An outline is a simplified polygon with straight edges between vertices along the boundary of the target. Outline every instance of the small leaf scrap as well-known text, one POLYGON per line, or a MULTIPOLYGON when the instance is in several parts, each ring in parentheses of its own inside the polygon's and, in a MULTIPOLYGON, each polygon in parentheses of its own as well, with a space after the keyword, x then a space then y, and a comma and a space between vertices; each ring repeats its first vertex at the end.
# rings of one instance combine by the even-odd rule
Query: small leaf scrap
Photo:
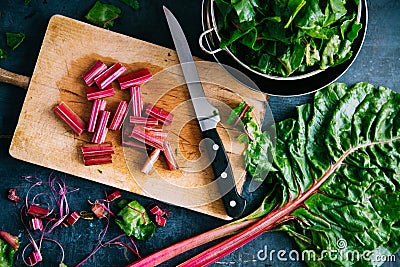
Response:
POLYGON ((102 2, 98 1, 94 4, 94 5, 89 11, 85 17, 89 22, 95 25, 105 28, 109 28, 113 26, 114 24, 114 20, 115 20, 120 16, 121 12, 121 10, 117 7, 113 5, 109 4, 103 4, 102 2))
POLYGON ((14 50, 19 46, 20 46, 22 42, 23 42, 25 38, 25 34, 21 32, 18 33, 6 32, 6 41, 8 46, 14 50))
POLYGON ((8 56, 7 52, 3 49, 1 47, 0 50, 0 59, 6 59, 8 56))
POLYGON ((145 240, 151 238, 155 232, 156 226, 150 219, 145 209, 139 202, 135 201, 131 201, 131 202, 125 205, 117 215, 116 222, 123 231, 129 236, 133 236, 140 240, 145 240))

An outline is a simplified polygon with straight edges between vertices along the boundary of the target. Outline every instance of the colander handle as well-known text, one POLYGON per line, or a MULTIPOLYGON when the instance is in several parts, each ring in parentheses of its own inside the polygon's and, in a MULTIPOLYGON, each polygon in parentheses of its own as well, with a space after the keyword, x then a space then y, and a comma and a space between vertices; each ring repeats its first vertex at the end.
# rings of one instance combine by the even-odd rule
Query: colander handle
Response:
POLYGON ((204 46, 204 40, 205 36, 215 30, 215 28, 210 28, 202 33, 199 38, 199 45, 202 50, 208 54, 212 54, 211 55, 221 51, 223 49, 219 48, 218 48, 214 50, 209 50, 205 47, 204 46))

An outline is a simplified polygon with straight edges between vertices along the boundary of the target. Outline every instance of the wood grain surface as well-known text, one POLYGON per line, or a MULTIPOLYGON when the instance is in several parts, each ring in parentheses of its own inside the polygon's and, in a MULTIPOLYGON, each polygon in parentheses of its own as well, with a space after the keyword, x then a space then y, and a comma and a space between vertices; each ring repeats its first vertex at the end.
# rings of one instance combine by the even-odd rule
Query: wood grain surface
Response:
MULTIPOLYGON (((50 20, 14 135, 9 153, 15 158, 150 197, 176 205, 185 207, 220 218, 229 219, 218 196, 218 192, 211 169, 208 165, 201 146, 201 131, 195 119, 188 92, 185 87, 175 51, 93 26, 65 17, 57 15, 50 20), (92 104, 86 99, 84 83, 80 77, 96 60, 101 60, 108 65, 119 62, 127 67, 127 73, 147 67, 154 75, 153 80, 142 86, 144 102, 153 104, 175 114, 173 124, 164 128, 169 132, 168 138, 176 154, 181 168, 177 171, 168 171, 164 160, 160 158, 149 175, 143 175, 139 169, 148 156, 142 151, 122 147, 121 139, 127 139, 131 125, 125 123, 122 131, 109 131, 107 141, 112 141, 115 151, 112 164, 93 166, 84 166, 80 150, 81 145, 90 141, 92 135, 86 132, 79 137, 62 121, 51 110, 62 101, 66 103, 87 122, 92 104)), ((198 61, 199 74, 209 101, 219 108, 221 119, 218 129, 232 164, 237 185, 240 192, 245 176, 242 152, 246 148, 235 139, 241 132, 228 126, 224 123, 232 107, 245 100, 254 106, 253 115, 259 120, 263 118, 266 102, 265 95, 248 89, 232 78, 217 64, 198 61)), ((129 101, 129 90, 120 90, 115 82, 115 95, 107 99, 107 110, 114 112, 120 100, 129 101)))

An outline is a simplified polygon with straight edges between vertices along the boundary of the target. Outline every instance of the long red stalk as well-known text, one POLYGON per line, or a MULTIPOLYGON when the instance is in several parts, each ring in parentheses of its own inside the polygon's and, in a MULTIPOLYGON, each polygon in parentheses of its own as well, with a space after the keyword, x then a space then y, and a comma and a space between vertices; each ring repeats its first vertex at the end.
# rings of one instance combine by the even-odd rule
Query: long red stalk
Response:
POLYGON ((153 266, 158 265, 180 254, 187 251, 199 246, 220 238, 227 236, 255 223, 259 219, 254 219, 250 220, 237 222, 237 221, 221 226, 217 228, 185 240, 177 243, 165 249, 159 251, 126 266, 127 267, 142 267, 153 266))
POLYGON ((221 237, 231 235, 235 231, 243 229, 242 231, 220 243, 210 248, 180 265, 180 267, 193 266, 207 266, 211 264, 249 242, 265 232, 274 228, 284 222, 293 218, 290 214, 299 207, 303 205, 304 201, 317 192, 321 186, 342 164, 345 159, 352 153, 359 149, 375 145, 390 143, 400 139, 399 137, 388 140, 380 141, 363 144, 350 148, 340 157, 336 163, 332 164, 328 170, 317 180, 315 180, 312 186, 293 200, 288 201, 285 205, 272 211, 251 225, 246 220, 246 218, 231 223, 225 226, 234 225, 238 229, 230 231, 225 231, 223 236, 217 235, 218 229, 227 230, 223 226, 189 239, 185 240, 151 255, 127 266, 127 267, 154 266, 172 258, 184 252, 214 240, 221 237))

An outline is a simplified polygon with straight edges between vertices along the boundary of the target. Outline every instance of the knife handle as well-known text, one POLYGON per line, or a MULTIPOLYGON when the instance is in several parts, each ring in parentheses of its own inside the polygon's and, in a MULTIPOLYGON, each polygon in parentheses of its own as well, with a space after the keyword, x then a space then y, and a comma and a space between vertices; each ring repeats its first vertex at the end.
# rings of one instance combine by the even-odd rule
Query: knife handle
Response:
POLYGON ((238 194, 232 168, 226 153, 222 142, 216 129, 210 129, 203 132, 203 137, 211 139, 214 142, 206 142, 207 150, 209 154, 210 158, 215 157, 212 162, 212 166, 217 182, 220 191, 222 195, 222 199, 227 213, 230 217, 234 218, 238 218, 243 214, 246 204, 246 200, 238 194))

